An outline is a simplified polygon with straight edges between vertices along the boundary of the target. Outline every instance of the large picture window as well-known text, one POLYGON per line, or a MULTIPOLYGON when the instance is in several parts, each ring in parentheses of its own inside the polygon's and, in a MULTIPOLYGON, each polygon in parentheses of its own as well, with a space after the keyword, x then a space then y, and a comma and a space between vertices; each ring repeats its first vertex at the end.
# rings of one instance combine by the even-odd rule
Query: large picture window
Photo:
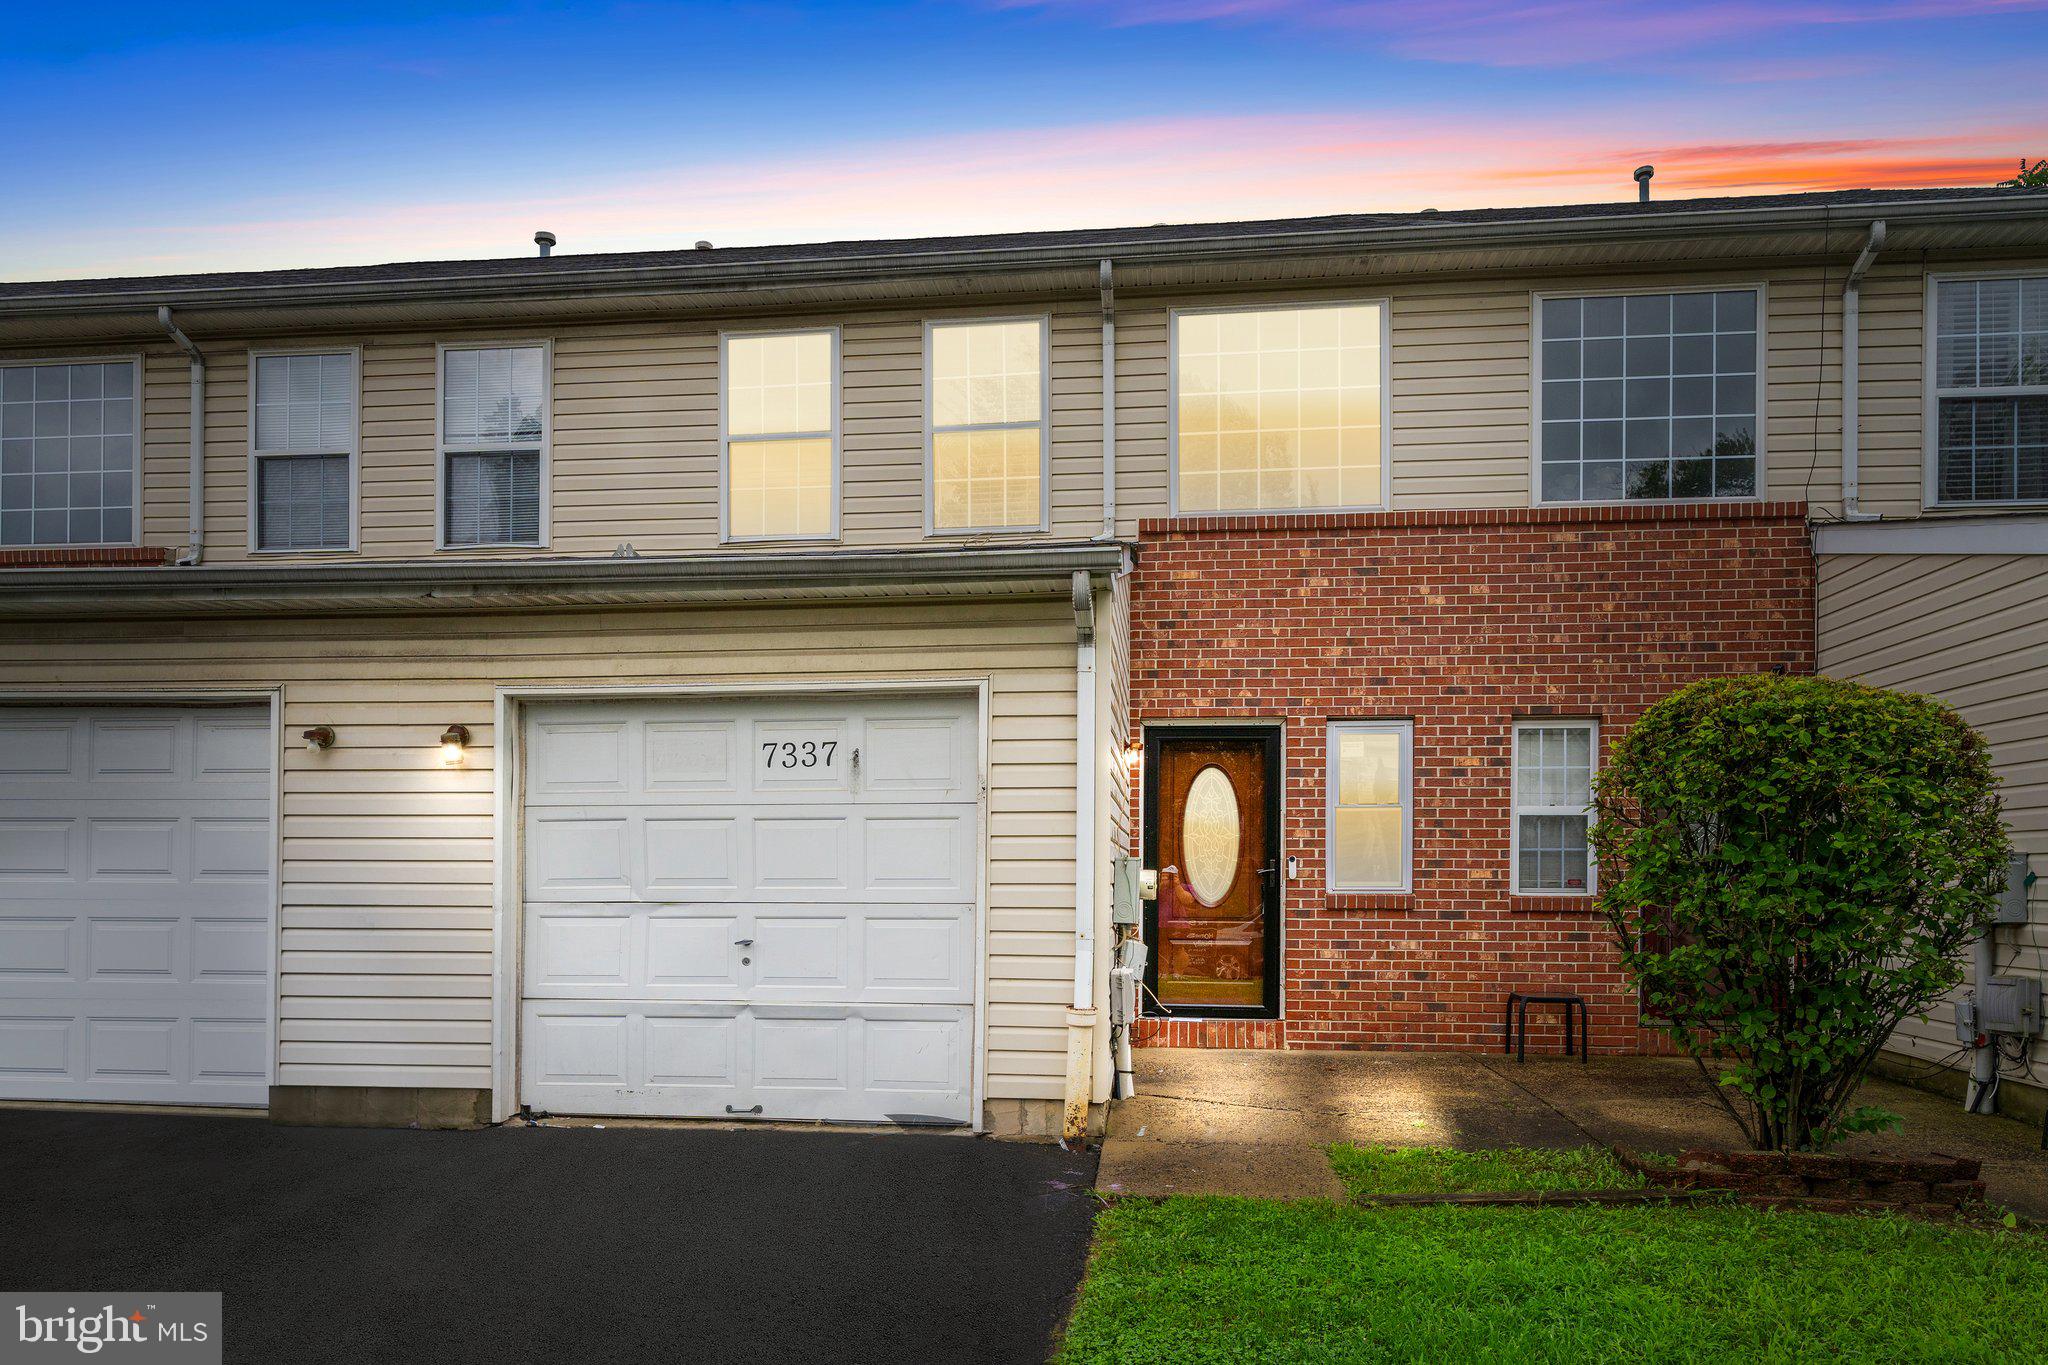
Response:
POLYGON ((1403 892, 1409 889, 1412 830, 1412 725, 1408 722, 1348 721, 1330 725, 1327 742, 1329 805, 1327 836, 1329 890, 1403 892))
POLYGON ((259 355, 252 358, 255 549, 267 551, 346 550, 353 544, 352 503, 358 425, 355 356, 349 352, 259 355))
POLYGON ((729 336, 724 341, 724 378, 726 533, 728 539, 831 538, 837 531, 837 332, 815 331, 729 336))
POLYGON ((1173 320, 1175 506, 1182 513, 1357 508, 1383 506, 1385 466, 1385 311, 1380 303, 1175 313, 1173 320))
POLYGON ((1944 504, 2048 501, 2048 275, 1940 280, 1933 285, 1934 347, 1931 359, 1932 399, 1933 501, 1944 504))
POLYGON ((544 480, 548 440, 548 354, 545 346, 448 347, 442 352, 441 419, 443 474, 443 543, 451 548, 543 543, 544 480))
POLYGON ((136 533, 137 423, 137 363, 124 361, 0 366, 0 547, 132 544, 136 533))
POLYGON ((933 324, 929 331, 930 437, 930 526, 940 532, 1035 530, 1045 525, 1046 391, 1043 360, 1047 330, 1042 320, 933 324))
POLYGON ((1539 426, 1540 501, 1556 502, 1755 497, 1760 489, 1758 291, 1741 290, 1548 297, 1539 300, 1539 426))
POLYGON ((1512 890, 1519 894, 1588 895, 1594 887, 1589 839, 1592 776, 1597 759, 1597 726, 1591 722, 1551 722, 1516 724, 1513 736, 1514 823, 1511 842, 1512 890))

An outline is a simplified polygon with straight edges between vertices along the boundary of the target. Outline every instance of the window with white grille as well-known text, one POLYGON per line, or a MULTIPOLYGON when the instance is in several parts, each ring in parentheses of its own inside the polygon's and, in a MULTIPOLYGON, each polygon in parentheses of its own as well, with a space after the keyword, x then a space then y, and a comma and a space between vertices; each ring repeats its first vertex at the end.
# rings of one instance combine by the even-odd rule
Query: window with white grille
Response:
POLYGON ((443 348, 441 369, 442 539, 447 547, 544 544, 545 475, 550 434, 548 408, 549 354, 545 345, 443 348))
POLYGON ((255 549, 263 551, 347 550, 353 547, 354 473, 358 442, 356 359, 352 352, 257 354, 252 360, 252 455, 254 466, 255 549))
POLYGON ((1930 361, 1932 392, 1929 445, 1934 468, 1931 500, 1942 505, 2048 502, 2048 275, 1936 280, 1933 289, 1934 346, 1930 361))
POLYGON ((1588 720, 1516 724, 1513 736, 1514 809, 1511 845, 1512 889, 1517 894, 1587 895, 1593 891, 1593 869, 1589 839, 1592 776, 1597 762, 1597 725, 1588 720))
POLYGON ((138 478, 137 362, 123 361, 0 365, 0 546, 125 545, 136 540, 136 494, 138 478))

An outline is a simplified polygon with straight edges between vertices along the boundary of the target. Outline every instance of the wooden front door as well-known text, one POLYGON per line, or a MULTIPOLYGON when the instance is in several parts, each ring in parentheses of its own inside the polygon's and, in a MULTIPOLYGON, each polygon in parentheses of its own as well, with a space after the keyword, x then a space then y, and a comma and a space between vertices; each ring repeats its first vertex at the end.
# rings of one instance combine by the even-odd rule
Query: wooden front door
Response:
POLYGON ((1282 882, 1278 861, 1279 731, 1268 727, 1146 728, 1144 839, 1146 866, 1158 872, 1158 895, 1146 910, 1147 984, 1157 1008, 1171 1014, 1213 1017, 1275 1017, 1278 1010, 1280 893, 1282 882))

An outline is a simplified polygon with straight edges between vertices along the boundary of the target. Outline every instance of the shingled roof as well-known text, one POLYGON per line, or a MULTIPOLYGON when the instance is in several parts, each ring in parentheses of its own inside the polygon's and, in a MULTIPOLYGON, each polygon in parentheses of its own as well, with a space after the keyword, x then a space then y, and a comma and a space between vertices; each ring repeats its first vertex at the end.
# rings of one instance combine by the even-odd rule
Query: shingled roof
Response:
POLYGON ((12 299, 145 295, 216 289, 290 289, 383 284, 425 284, 489 278, 500 281, 529 280, 538 285, 560 277, 609 270, 659 270, 671 266, 734 267, 788 263, 928 258, 1005 251, 1099 251, 1265 237, 1292 237, 1403 228, 1439 228, 1452 238, 1460 227, 1634 219, 1649 225, 1676 215, 1719 212, 1882 207, 1896 204, 2033 198, 2048 211, 2048 194, 2018 189, 1863 189, 1791 194, 1350 215, 898 239, 832 241, 782 245, 405 262, 361 266, 94 279, 0 283, 0 306, 12 299))

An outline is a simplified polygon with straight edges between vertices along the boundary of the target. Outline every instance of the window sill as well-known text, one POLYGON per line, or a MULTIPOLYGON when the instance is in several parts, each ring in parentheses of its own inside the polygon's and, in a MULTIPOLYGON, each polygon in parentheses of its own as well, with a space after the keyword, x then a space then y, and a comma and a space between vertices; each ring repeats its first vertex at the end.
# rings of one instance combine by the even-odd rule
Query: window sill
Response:
POLYGON ((1327 911, 1341 913, 1385 911, 1406 911, 1414 908, 1414 894, 1410 891, 1355 892, 1331 891, 1325 893, 1324 907, 1327 911))
POLYGON ((1596 900, 1592 894, 1546 894, 1510 893, 1508 900, 1508 910, 1515 913, 1590 914, 1596 912, 1596 900))

